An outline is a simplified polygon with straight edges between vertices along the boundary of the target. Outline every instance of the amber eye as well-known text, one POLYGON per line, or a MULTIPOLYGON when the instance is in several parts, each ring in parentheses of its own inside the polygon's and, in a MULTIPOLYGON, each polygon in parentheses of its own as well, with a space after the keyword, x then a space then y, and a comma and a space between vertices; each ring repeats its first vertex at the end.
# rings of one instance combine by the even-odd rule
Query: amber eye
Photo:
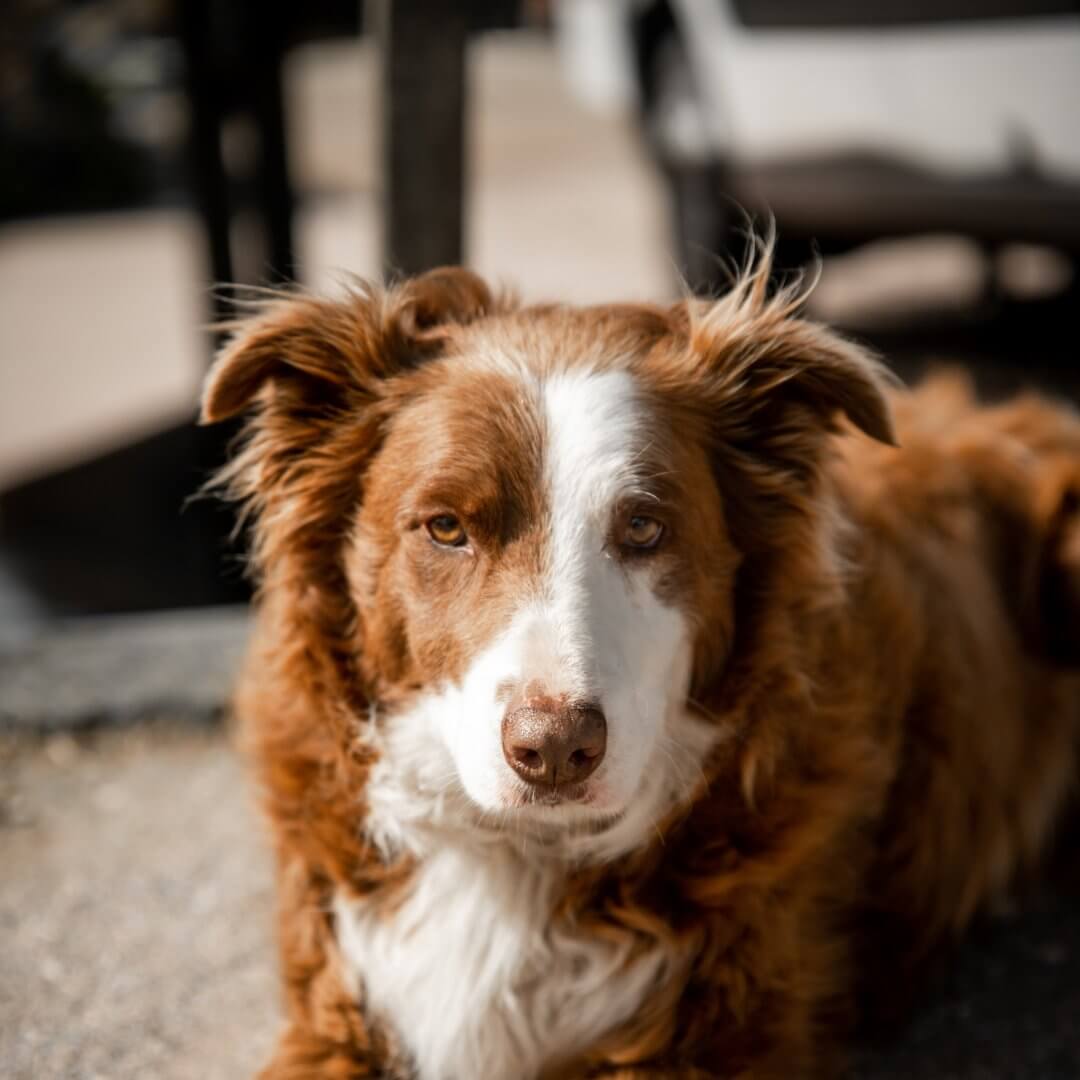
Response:
POLYGON ((436 516, 427 522, 427 530, 432 539, 439 545, 447 547, 462 547, 467 541, 467 536, 463 527, 456 517, 447 514, 436 516))
POLYGON ((623 543, 627 547, 641 551, 656 548, 664 532, 664 527, 658 520, 642 515, 635 515, 629 519, 624 530, 623 543))

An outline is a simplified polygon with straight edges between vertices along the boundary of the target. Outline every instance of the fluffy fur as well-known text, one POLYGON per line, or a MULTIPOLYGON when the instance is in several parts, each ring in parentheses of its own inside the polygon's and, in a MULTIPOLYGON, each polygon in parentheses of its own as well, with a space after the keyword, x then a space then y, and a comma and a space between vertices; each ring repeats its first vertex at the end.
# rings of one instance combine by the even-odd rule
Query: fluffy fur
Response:
POLYGON ((720 300, 662 307, 520 307, 463 270, 440 270, 384 291, 364 286, 342 300, 280 297, 241 323, 207 380, 202 414, 207 422, 250 411, 246 439, 219 480, 248 516, 260 589, 259 629, 237 702, 276 840, 287 1026, 264 1079, 373 1077, 461 1080, 835 1076, 857 1005, 884 1009, 907 996, 927 962, 1038 865, 1075 776, 1080 702, 1080 417, 1034 396, 987 410, 957 376, 939 377, 908 397, 863 350, 800 316, 798 290, 770 290, 767 255, 720 300), (606 713, 609 749, 594 775, 563 799, 539 799, 501 759, 499 719, 517 701, 584 701, 606 713), (623 543, 628 523, 644 515, 663 524, 662 542, 646 552, 623 543), (465 526, 466 541, 450 548, 430 539, 430 522, 450 513, 465 526))

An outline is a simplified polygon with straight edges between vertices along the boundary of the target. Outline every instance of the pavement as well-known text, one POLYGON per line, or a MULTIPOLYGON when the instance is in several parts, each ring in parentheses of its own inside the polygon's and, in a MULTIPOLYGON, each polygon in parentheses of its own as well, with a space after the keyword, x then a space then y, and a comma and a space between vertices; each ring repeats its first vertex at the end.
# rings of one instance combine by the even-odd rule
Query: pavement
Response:
POLYGON ((39 735, 9 730, 0 737, 0 936, 4 943, 0 979, 0 1073, 9 1080, 230 1080, 252 1074, 271 1047, 279 1016, 271 927, 272 901, 270 867, 245 779, 220 727, 163 719, 134 727, 39 735))

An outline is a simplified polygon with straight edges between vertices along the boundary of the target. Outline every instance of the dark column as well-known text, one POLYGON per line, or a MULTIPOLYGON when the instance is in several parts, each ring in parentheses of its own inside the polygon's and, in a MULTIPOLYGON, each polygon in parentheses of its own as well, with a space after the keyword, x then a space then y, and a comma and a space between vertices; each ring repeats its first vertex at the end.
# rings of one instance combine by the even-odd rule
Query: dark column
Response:
MULTIPOLYGON (((220 284, 236 283, 238 275, 278 281, 294 278, 292 230, 293 198, 287 159, 282 71, 290 27, 290 11, 285 0, 243 0, 229 5, 207 0, 186 0, 177 6, 179 27, 186 61, 188 98, 191 111, 190 155, 192 179, 198 211, 206 233, 213 282, 220 284), (230 175, 223 156, 222 135, 227 119, 236 116, 248 118, 258 140, 255 159, 240 169, 240 175, 230 175), (253 211, 259 234, 258 258, 245 258, 233 247, 230 226, 233 214, 242 209, 253 211)), ((219 297, 215 302, 217 315, 229 314, 229 306, 219 297)))
POLYGON ((295 278, 292 226, 294 205, 287 158, 283 81, 283 68, 289 28, 289 18, 285 0, 264 0, 259 5, 252 4, 246 10, 250 37, 246 49, 250 62, 248 72, 251 107, 259 137, 259 156, 256 168, 255 193, 264 233, 265 251, 267 262, 264 272, 272 281, 291 280, 295 278))
MULTIPOLYGON (((221 126, 225 111, 224 93, 213 48, 214 28, 209 0, 189 0, 178 5, 178 22, 185 58, 188 99, 190 106, 190 145, 192 181, 198 211, 205 227, 213 280, 220 283, 234 281, 229 232, 230 217, 229 185, 221 147, 221 126)), ((219 299, 217 315, 225 314, 219 299)))
POLYGON ((380 49, 381 75, 383 263, 388 271, 412 274, 440 265, 463 261, 465 59, 468 4, 449 4, 442 0, 371 0, 370 10, 380 49))

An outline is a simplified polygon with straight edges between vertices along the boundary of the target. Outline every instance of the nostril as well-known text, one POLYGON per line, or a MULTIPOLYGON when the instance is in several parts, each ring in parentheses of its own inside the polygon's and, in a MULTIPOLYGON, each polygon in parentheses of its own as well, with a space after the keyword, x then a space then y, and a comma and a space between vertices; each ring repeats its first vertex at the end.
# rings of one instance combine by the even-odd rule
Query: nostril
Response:
POLYGON ((587 749, 584 748, 575 750, 570 756, 569 759, 570 764, 576 768, 582 768, 588 764, 599 755, 599 749, 587 749))
POLYGON ((511 752, 514 759, 518 764, 529 770, 536 770, 543 767, 543 759, 540 753, 533 749, 519 746, 513 748, 511 752))

